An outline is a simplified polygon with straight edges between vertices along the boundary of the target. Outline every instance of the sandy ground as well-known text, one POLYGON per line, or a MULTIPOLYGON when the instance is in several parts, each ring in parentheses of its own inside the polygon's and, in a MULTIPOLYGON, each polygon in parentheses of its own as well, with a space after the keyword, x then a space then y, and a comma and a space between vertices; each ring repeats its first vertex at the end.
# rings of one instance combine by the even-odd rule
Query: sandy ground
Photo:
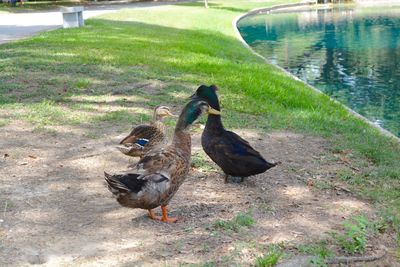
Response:
MULTIPOLYGON (((349 168, 338 155, 332 153, 327 142, 319 138, 284 132, 276 132, 261 136, 253 132, 243 130, 238 132, 252 143, 269 160, 276 161, 281 160, 282 164, 261 175, 249 178, 242 184, 224 184, 220 171, 205 155, 199 144, 200 128, 195 129, 193 136, 194 163, 203 157, 207 164, 193 168, 183 185, 170 203, 170 214, 181 218, 177 224, 167 224, 150 220, 145 210, 136 210, 120 207, 107 190, 103 178, 103 171, 117 172, 125 169, 133 161, 112 147, 130 130, 112 127, 106 124, 98 126, 99 138, 89 139, 82 128, 58 127, 56 133, 36 130, 26 123, 15 122, 0 129, 0 182, 0 266, 27 266, 33 264, 41 264, 45 266, 177 266, 181 264, 213 262, 218 266, 252 266, 255 257, 261 255, 270 243, 300 244, 323 238, 329 231, 340 230, 344 219, 361 212, 373 217, 374 212, 370 204, 358 199, 334 178, 338 171, 349 168), (213 224, 220 219, 231 219, 239 212, 250 212, 257 223, 236 233, 213 229, 213 224), (317 184, 328 185, 321 189, 316 189, 317 184)), ((390 254, 382 261, 369 266, 399 266, 390 254)), ((376 241, 389 247, 393 244, 390 237, 380 236, 376 241)))

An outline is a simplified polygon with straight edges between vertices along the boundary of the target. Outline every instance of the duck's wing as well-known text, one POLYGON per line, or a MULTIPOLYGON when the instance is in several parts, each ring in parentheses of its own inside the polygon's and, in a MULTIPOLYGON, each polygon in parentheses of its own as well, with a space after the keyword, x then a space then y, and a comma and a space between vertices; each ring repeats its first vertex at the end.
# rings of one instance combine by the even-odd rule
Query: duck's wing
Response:
POLYGON ((130 134, 123 139, 120 143, 122 145, 128 145, 126 144, 136 145, 140 148, 142 148, 153 141, 154 140, 159 138, 163 138, 164 135, 157 127, 149 125, 139 125, 132 130, 130 134))
POLYGON ((188 164, 187 160, 183 157, 174 149, 168 146, 167 148, 154 151, 150 153, 145 156, 137 163, 136 168, 136 172, 143 174, 138 179, 148 179, 149 175, 157 174, 157 177, 152 178, 160 179, 159 175, 170 180, 175 177, 185 172, 188 168, 188 164))
POLYGON ((248 142, 235 133, 226 130, 223 135, 215 138, 208 146, 213 145, 212 151, 208 150, 208 154, 215 163, 227 174, 235 176, 245 177, 261 173, 277 164, 267 162, 260 153, 253 148, 248 142))
POLYGON ((216 145, 227 154, 228 154, 234 159, 246 157, 254 157, 263 158, 261 154, 252 147, 249 142, 244 139, 235 133, 230 131, 225 131, 225 132, 222 138, 221 139, 220 146, 216 145))

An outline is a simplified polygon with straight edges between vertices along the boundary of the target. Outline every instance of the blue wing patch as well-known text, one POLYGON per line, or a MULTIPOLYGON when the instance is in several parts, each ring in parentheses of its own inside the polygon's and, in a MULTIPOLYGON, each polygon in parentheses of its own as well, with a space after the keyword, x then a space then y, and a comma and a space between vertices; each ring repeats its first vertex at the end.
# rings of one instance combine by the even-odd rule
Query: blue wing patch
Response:
POLYGON ((137 144, 142 147, 146 145, 149 141, 148 139, 141 138, 137 140, 136 143, 137 144))

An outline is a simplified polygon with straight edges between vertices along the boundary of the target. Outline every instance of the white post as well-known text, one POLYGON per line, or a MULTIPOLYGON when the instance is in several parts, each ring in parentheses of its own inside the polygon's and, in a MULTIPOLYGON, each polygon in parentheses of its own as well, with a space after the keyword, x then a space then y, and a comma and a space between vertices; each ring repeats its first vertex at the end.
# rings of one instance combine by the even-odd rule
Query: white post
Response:
POLYGON ((84 10, 83 6, 77 6, 73 7, 65 7, 61 8, 61 10, 63 18, 63 27, 66 28, 79 27, 84 26, 83 12, 84 10))

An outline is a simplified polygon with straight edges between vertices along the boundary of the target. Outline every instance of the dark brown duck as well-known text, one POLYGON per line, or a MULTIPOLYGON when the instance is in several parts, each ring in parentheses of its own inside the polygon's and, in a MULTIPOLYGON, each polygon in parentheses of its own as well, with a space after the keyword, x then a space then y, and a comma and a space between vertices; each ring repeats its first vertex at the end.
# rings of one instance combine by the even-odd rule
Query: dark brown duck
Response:
MULTIPOLYGON (((246 177, 262 173, 277 165, 277 163, 271 163, 265 160, 261 154, 257 151, 245 140, 235 133, 225 129, 222 123, 220 115, 209 114, 206 125, 201 138, 202 146, 207 155, 222 169, 225 174, 225 182, 228 182, 230 175, 233 182, 242 182, 244 177, 246 177)), ((201 85, 192 97, 192 99, 200 99, 205 101, 214 109, 220 111, 220 106, 218 97, 216 92, 218 88, 214 85, 209 86, 201 85)))

